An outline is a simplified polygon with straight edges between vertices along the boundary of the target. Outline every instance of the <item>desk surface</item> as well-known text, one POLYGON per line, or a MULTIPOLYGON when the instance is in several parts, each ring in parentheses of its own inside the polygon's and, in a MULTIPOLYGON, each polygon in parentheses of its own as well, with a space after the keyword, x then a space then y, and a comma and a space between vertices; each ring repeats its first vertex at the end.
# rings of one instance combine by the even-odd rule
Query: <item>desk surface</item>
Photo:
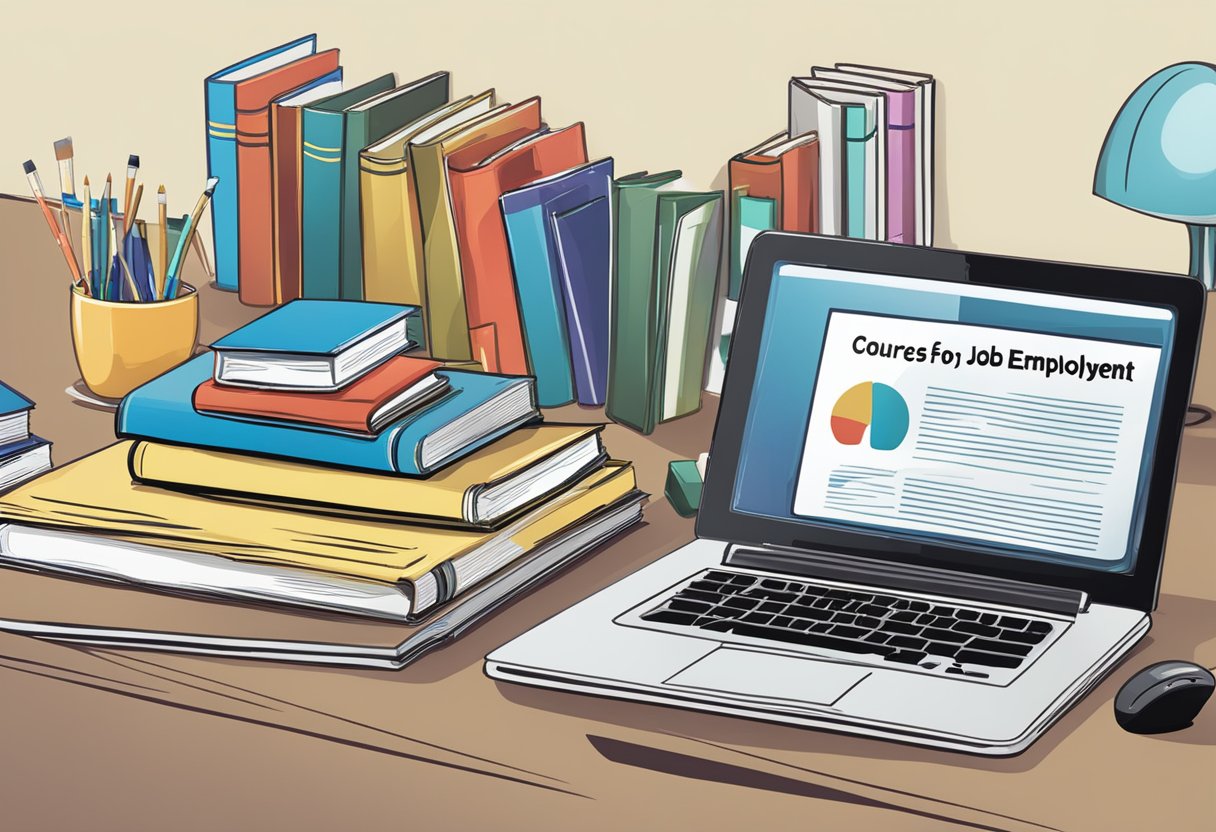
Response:
MULTIPOLYGON (((398 672, 362 671, 62 646, 0 633, 1 804, 6 827, 24 829, 371 829, 743 829, 790 820, 800 829, 927 829, 1038 830, 1196 829, 1216 814, 1216 702, 1189 731, 1152 737, 1125 734, 1114 723, 1110 705, 1121 682, 1148 663, 1177 657, 1216 666, 1216 561, 1204 523, 1216 501, 1216 421, 1186 432, 1160 602, 1151 632, 1127 661, 1024 754, 1008 759, 987 759, 823 732, 497 683, 482 674, 483 655, 528 628, 692 538, 692 522, 677 517, 660 495, 668 459, 691 457, 708 446, 715 410, 710 396, 705 409, 645 437, 611 425, 604 438, 615 456, 635 460, 642 487, 654 494, 643 526, 495 615, 457 641, 398 672)), ((54 459, 60 464, 113 441, 113 416, 69 401, 63 390, 79 377, 71 354, 65 272, 38 212, 25 202, 0 198, 0 376, 37 401, 33 429, 55 442, 54 459)), ((231 295, 203 288, 201 340, 204 344, 257 315, 231 295)), ((1194 400, 1216 405, 1216 324, 1209 320, 1206 356, 1194 400)), ((596 422, 600 412, 565 407, 551 416, 596 422)))

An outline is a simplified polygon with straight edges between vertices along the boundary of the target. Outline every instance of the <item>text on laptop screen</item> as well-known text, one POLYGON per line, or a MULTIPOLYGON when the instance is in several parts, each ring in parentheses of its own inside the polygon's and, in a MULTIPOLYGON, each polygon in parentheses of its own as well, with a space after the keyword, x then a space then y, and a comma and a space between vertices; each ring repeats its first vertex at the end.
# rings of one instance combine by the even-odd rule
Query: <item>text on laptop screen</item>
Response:
POLYGON ((1163 308, 980 286, 785 264, 774 274, 732 502, 736 511, 798 522, 829 525, 1112 571, 1132 570, 1174 325, 1173 312, 1163 308))

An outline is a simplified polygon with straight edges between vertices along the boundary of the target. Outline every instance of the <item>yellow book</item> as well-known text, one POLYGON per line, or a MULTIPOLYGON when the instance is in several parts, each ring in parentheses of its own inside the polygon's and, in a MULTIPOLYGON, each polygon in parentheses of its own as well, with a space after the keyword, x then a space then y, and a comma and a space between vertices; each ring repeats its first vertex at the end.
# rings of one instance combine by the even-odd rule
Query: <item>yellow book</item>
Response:
POLYGON ((393 618, 414 618, 541 546, 576 545, 588 524, 639 497, 631 463, 612 461, 497 532, 483 532, 349 518, 207 498, 130 482, 127 460, 134 443, 121 442, 41 476, 0 497, 0 520, 14 524, 0 529, 0 559, 42 569, 61 570, 185 591, 306 604, 393 618))
POLYGON ((423 243, 424 276, 427 300, 425 319, 429 350, 434 357, 450 360, 472 360, 462 274, 447 171, 447 156, 477 143, 488 155, 540 129, 540 99, 533 98, 518 104, 498 107, 483 117, 426 140, 417 139, 409 145, 410 160, 419 204, 423 243))
POLYGON ((493 528, 546 498, 605 461, 598 425, 566 425, 549 423, 521 428, 424 479, 312 465, 304 463, 144 441, 137 442, 128 458, 133 479, 147 484, 234 497, 263 504, 281 503, 314 505, 353 516, 374 518, 378 514, 421 523, 493 528))
POLYGON ((411 123, 360 152, 360 200, 365 300, 413 305, 424 308, 426 300, 423 278, 422 237, 417 198, 409 165, 408 145, 415 137, 436 131, 445 132, 470 119, 485 115, 494 107, 494 90, 488 90, 476 96, 468 96, 445 106, 411 123))

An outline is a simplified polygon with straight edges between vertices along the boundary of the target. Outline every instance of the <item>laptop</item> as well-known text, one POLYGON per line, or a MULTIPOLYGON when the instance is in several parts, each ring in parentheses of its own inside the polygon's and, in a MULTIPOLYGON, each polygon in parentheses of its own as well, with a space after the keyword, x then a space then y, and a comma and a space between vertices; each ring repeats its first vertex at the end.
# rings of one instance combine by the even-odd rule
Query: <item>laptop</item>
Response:
POLYGON ((1205 292, 1193 278, 804 235, 765 233, 752 245, 696 527, 696 539, 532 629, 487 656, 486 673, 499 680, 687 708, 988 755, 1019 754, 1102 679, 1148 631, 1157 595, 1178 453, 1196 360, 1205 292))

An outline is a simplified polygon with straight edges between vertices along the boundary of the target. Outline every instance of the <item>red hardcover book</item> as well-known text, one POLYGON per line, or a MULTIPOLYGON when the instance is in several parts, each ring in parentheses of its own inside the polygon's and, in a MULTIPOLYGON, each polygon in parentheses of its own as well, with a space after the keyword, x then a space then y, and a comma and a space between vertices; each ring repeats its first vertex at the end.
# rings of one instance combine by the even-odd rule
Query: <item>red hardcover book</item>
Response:
POLYGON ((749 196, 775 200, 779 228, 786 231, 813 233, 819 230, 818 184, 819 180, 819 156, 817 139, 810 137, 801 137, 789 140, 785 132, 772 137, 757 147, 739 154, 730 160, 728 172, 730 188, 747 187, 749 196))
POLYGON ((340 390, 332 392, 286 392, 219 385, 211 378, 196 388, 193 399, 195 410, 268 420, 310 424, 371 435, 375 435, 385 426, 411 410, 433 401, 448 388, 447 378, 434 372, 443 366, 440 362, 398 355, 340 390))
POLYGON ((273 99, 338 68, 339 50, 331 49, 293 61, 278 68, 237 83, 235 89, 237 160, 239 297, 243 303, 251 305, 271 305, 275 304, 274 258, 272 216, 273 189, 270 132, 270 103, 273 99))
POLYGON ((487 157, 476 146, 449 156, 449 178, 462 273, 469 329, 475 358, 483 361, 486 372, 526 375, 529 371, 506 231, 498 202, 503 193, 588 162, 583 123, 576 123, 568 128, 541 134, 487 157))

